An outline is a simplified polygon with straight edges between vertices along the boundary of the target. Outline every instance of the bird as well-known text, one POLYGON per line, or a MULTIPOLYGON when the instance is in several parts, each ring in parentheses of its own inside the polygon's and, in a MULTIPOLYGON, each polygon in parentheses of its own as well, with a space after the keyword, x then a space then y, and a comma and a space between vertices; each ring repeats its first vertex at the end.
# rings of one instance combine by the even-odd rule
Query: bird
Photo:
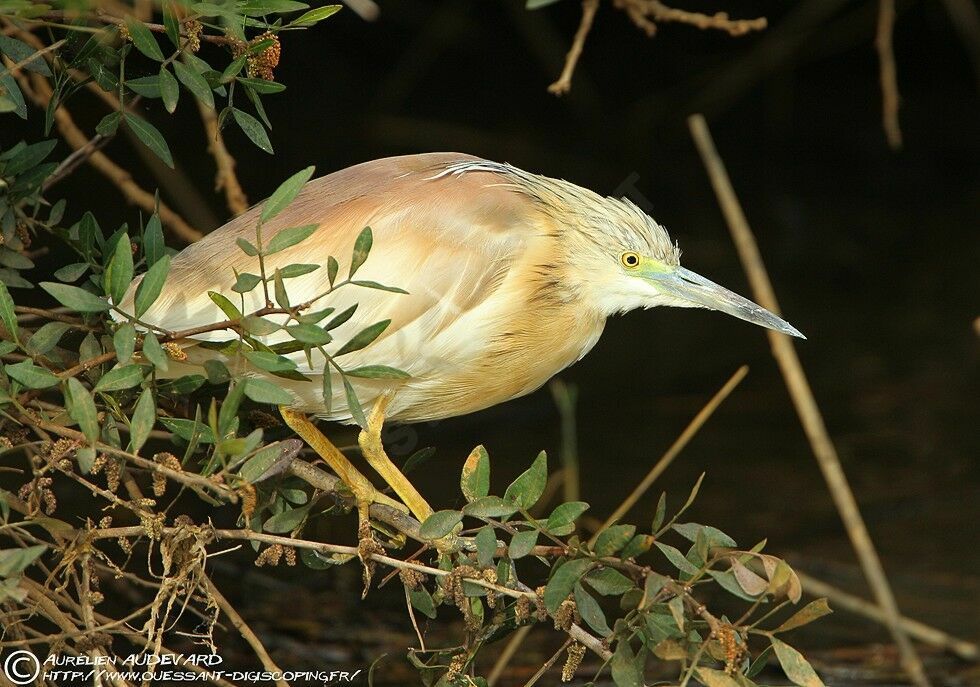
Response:
MULTIPOLYGON (((217 357, 246 375, 266 377, 288 392, 293 400, 279 407, 285 422, 320 454, 354 493, 363 522, 369 503, 378 502, 409 510, 423 522, 433 509, 385 453, 379 434, 384 422, 422 422, 464 415, 531 393, 593 349, 611 315, 662 306, 712 309, 793 337, 806 338, 782 318, 680 265, 680 251, 663 226, 627 199, 603 196, 571 182, 530 173, 515 166, 460 153, 425 153, 372 160, 308 181, 289 205, 261 227, 266 242, 289 227, 316 225, 308 239, 264 258, 266 274, 296 263, 321 267, 286 282, 291 303, 315 302, 338 313, 354 309, 348 320, 334 329, 324 352, 332 357, 353 335, 378 322, 389 322, 371 344, 341 357, 345 369, 382 364, 403 372, 396 378, 346 378, 361 407, 371 410, 358 438, 363 455, 398 495, 398 500, 381 493, 320 431, 309 417, 352 424, 356 418, 339 372, 320 351, 284 353, 311 380, 278 378, 214 344, 230 338, 226 330, 202 331, 177 342, 187 359, 169 371, 174 377, 217 357), (351 254, 365 227, 370 227, 372 246, 356 280, 395 287, 387 290, 349 285, 332 291, 329 264, 351 254), (321 375, 329 375, 331 384, 316 383, 321 375)), ((239 249, 240 240, 253 241, 264 205, 259 204, 175 255, 161 294, 140 321, 170 331, 200 330, 227 318, 207 292, 225 294, 250 314, 270 305, 260 288, 241 295, 233 292, 237 274, 257 272, 256 258, 239 249)), ((283 329, 256 338, 269 347, 290 340, 287 330, 283 329)), ((131 313, 136 280, 119 307, 131 313)), ((279 313, 266 318, 283 326, 290 316, 279 313)))

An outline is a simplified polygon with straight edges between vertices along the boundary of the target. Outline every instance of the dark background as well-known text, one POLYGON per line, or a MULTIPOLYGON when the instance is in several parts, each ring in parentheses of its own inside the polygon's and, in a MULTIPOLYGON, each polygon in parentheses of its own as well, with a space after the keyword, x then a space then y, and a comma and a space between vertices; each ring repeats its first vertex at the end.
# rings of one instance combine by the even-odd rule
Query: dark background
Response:
MULTIPOLYGON (((735 17, 769 16, 769 30, 741 38, 665 24, 651 41, 608 3, 603 3, 567 97, 547 94, 579 20, 580 6, 571 0, 531 13, 518 1, 391 2, 373 24, 346 10, 311 31, 285 34, 278 77, 289 89, 266 99, 276 156, 264 155, 235 130, 226 134, 250 201, 260 200, 291 172, 311 163, 323 174, 368 159, 423 151, 456 150, 505 161, 607 193, 626 193, 668 228, 683 250, 685 265, 747 295, 747 283, 684 121, 693 111, 705 113, 762 249, 786 317, 810 338, 796 345, 905 612, 977 640, 980 581, 977 367, 978 219, 980 215, 980 115, 977 73, 941 2, 900 2, 895 41, 905 148, 890 151, 880 125, 881 105, 874 37, 877 3, 810 0, 798 3, 737 2, 725 6, 735 17)), ((859 570, 761 330, 715 313, 656 310, 613 319, 592 354, 560 376, 579 387, 578 429, 584 499, 602 516, 624 497, 716 389, 744 362, 752 372, 632 514, 633 521, 648 522, 659 489, 667 489, 675 509, 703 469, 709 473, 692 519, 720 526, 746 546, 768 535, 770 550, 835 583, 867 596, 859 570)), ((403 455, 426 444, 440 449, 417 483, 438 508, 459 502, 456 480, 462 459, 474 444, 485 443, 493 458, 495 486, 504 487, 542 447, 557 456, 559 417, 546 388, 530 396, 472 416, 390 432, 391 453, 403 455)), ((221 198, 210 193, 214 172, 195 111, 186 100, 171 119, 157 105, 146 113, 167 135, 179 166, 206 200, 205 207, 170 197, 202 229, 226 218, 221 198)), ((105 180, 85 168, 59 187, 76 209, 92 207, 106 226, 136 217, 105 180)), ((840 613, 822 624, 835 643, 884 640, 876 627, 840 613)), ((115 160, 136 162, 132 147, 121 137, 106 150, 115 160)), ((103 113, 91 104, 76 115, 92 125, 103 113)), ((683 7, 715 12, 719 2, 682 2, 683 7)))

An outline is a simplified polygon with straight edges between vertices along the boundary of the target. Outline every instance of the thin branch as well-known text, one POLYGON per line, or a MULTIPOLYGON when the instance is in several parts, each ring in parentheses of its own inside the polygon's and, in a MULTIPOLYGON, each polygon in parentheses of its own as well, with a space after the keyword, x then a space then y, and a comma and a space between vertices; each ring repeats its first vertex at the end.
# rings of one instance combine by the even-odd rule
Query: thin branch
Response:
MULTIPOLYGON (((111 160, 101 151, 93 150, 86 161, 116 186, 128 201, 137 205, 150 214, 157 210, 157 200, 154 195, 146 191, 133 180, 129 172, 111 160)), ((60 133, 68 145, 76 151, 89 145, 89 139, 76 124, 64 104, 59 104, 53 114, 60 133)), ((162 223, 181 239, 186 242, 193 242, 203 237, 202 233, 191 226, 173 210, 163 202, 159 202, 158 212, 162 223)), ((31 74, 30 82, 23 74, 17 77, 22 89, 40 110, 45 110, 51 100, 53 93, 46 79, 36 74, 31 74)))
POLYGON ((667 468, 692 439, 720 405, 738 385, 748 373, 748 366, 742 365, 698 413, 643 479, 596 531, 592 539, 592 543, 600 533, 625 515, 647 491, 654 482, 667 468))
MULTIPOLYGON (((209 593, 215 600, 220 608, 228 617, 232 625, 249 645, 262 664, 265 670, 281 676, 283 671, 271 658, 261 641, 237 611, 220 592, 211 580, 205 576, 204 581, 209 593)), ((274 681, 278 687, 290 687, 286 681, 280 677, 274 681)))
POLYGON ((199 100, 196 100, 207 139, 208 149, 215 161, 217 169, 215 177, 215 191, 223 190, 228 208, 232 215, 236 216, 245 212, 249 206, 248 200, 241 186, 235 173, 236 162, 225 146, 215 110, 199 100))
MULTIPOLYGON (((812 449, 823 474, 865 574, 901 655, 902 663, 910 678, 919 687, 926 687, 930 684, 918 655, 901 624, 901 618, 897 603, 881 562, 841 465, 838 455, 790 337, 767 329, 773 354, 780 368, 812 449)), ((753 234, 732 186, 723 162, 716 149, 705 120, 702 115, 692 115, 687 122, 711 181, 756 299, 760 305, 778 314, 779 308, 773 288, 753 234)))
POLYGON ((549 92, 556 95, 561 95, 570 91, 572 78, 576 67, 584 48, 585 42, 590 31, 599 5, 599 0, 582 0, 582 16, 571 47, 567 53, 562 71, 558 79, 547 88, 549 92))
POLYGON ((902 135, 899 119, 900 98, 897 80, 897 71, 893 45, 893 33, 896 16, 895 0, 879 0, 879 10, 875 44, 878 55, 880 68, 880 84, 882 96, 882 124, 889 146, 895 150, 902 148, 902 135))
MULTIPOLYGON (((817 597, 826 597, 836 611, 842 609, 883 624, 888 624, 885 615, 879 606, 860 597, 848 593, 803 572, 793 566, 802 584, 804 592, 817 597)), ((925 643, 948 651, 965 660, 976 661, 980 658, 980 647, 976 644, 956 637, 918 621, 902 616, 900 620, 902 628, 911 636, 925 643)))
POLYGON ((60 47, 67 42, 67 39, 62 39, 58 41, 40 49, 22 60, 8 67, 6 71, 3 75, 15 75, 24 67, 30 64, 39 58, 43 58, 44 55, 53 51, 60 47))

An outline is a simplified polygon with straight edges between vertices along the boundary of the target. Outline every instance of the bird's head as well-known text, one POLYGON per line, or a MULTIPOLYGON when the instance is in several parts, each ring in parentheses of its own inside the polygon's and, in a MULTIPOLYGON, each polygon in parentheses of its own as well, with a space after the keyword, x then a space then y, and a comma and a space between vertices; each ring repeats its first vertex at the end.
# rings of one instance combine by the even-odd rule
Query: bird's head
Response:
POLYGON ((595 196, 590 198, 587 211, 577 212, 572 241, 579 256, 593 300, 605 314, 662 306, 705 308, 722 312, 754 324, 797 337, 805 338, 795 327, 764 308, 680 265, 680 252, 663 227, 630 201, 595 196))

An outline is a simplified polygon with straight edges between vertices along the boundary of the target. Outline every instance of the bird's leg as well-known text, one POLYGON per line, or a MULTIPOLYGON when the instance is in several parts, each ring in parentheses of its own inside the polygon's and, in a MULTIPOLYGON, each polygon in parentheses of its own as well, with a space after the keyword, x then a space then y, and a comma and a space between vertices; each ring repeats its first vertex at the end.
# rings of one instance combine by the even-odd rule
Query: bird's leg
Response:
POLYGON ((368 509, 372 503, 381 503, 405 511, 405 505, 378 491, 368 479, 358 471, 342 452, 328 440, 304 414, 284 406, 280 406, 279 410, 286 424, 304 440, 330 467, 350 489, 354 496, 358 511, 360 528, 359 534, 362 538, 370 535, 369 528, 368 509))
POLYGON ((392 397, 390 393, 381 396, 376 402, 367 420, 367 426, 359 433, 359 444, 365 459, 384 480, 388 483, 403 502, 420 522, 424 522, 433 512, 432 508, 408 479, 390 459, 385 452, 381 438, 381 431, 384 421, 384 413, 392 397))

